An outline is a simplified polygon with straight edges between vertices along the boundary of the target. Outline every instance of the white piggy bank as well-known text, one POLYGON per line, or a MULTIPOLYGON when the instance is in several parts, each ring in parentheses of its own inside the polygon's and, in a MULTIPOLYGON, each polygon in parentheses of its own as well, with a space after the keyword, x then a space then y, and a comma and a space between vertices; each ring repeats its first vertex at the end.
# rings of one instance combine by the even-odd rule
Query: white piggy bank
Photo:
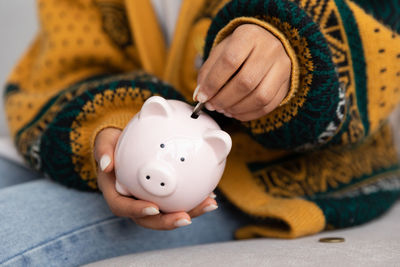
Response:
POLYGON ((216 187, 223 173, 227 156, 230 151, 232 143, 230 136, 225 132, 221 130, 217 123, 209 116, 203 112, 197 119, 191 118, 193 107, 183 102, 175 100, 167 100, 158 96, 153 96, 144 103, 142 109, 128 124, 119 138, 115 153, 116 190, 121 194, 156 203, 162 212, 188 211, 200 204, 216 187))

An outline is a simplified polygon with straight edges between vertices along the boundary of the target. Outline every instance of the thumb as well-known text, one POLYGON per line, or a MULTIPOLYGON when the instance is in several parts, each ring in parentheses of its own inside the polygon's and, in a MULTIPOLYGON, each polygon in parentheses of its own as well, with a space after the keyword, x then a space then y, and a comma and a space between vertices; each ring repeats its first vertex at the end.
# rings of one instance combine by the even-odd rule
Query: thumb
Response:
POLYGON ((102 171, 107 173, 112 171, 114 166, 114 153, 117 142, 119 137, 121 133, 121 130, 114 128, 106 128, 100 131, 97 135, 95 140, 94 155, 95 159, 99 166, 102 171))

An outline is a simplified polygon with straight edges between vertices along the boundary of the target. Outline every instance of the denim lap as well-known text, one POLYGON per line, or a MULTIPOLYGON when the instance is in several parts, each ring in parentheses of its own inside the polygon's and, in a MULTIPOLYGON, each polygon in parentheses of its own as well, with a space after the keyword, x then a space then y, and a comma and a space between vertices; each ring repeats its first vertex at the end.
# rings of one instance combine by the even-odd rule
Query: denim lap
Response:
POLYGON ((115 217, 110 211, 101 194, 97 193, 85 192, 67 188, 47 179, 39 179, 0 189, 0 246, 0 265, 11 266, 75 266, 125 254, 190 245, 233 240, 233 230, 249 222, 244 218, 225 201, 219 201, 219 209, 194 219, 192 225, 171 231, 158 231, 146 229, 138 226, 129 219, 115 217))

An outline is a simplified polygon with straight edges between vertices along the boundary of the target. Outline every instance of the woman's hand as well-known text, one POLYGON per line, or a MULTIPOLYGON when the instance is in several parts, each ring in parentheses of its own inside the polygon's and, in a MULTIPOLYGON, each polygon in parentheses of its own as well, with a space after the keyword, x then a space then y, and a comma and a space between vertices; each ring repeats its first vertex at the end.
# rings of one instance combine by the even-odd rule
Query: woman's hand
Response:
POLYGON ((262 27, 252 24, 243 24, 235 29, 233 33, 212 49, 210 55, 201 68, 198 77, 198 86, 194 94, 194 100, 206 102, 206 108, 211 111, 215 110, 219 112, 242 121, 247 121, 260 118, 272 111, 280 104, 287 94, 290 82, 291 66, 291 61, 279 39, 262 27))
POLYGON ((188 213, 184 212, 179 212, 164 214, 160 212, 157 205, 148 201, 138 200, 128 197, 120 195, 115 189, 114 156, 114 151, 121 131, 114 128, 106 128, 97 135, 95 143, 94 155, 99 167, 97 173, 99 189, 102 191, 104 197, 112 212, 117 216, 128 217, 138 224, 144 227, 159 230, 171 230, 181 226, 185 226, 191 224, 191 219, 209 211, 216 209, 217 205, 216 201, 211 197, 208 198, 195 208, 188 213))

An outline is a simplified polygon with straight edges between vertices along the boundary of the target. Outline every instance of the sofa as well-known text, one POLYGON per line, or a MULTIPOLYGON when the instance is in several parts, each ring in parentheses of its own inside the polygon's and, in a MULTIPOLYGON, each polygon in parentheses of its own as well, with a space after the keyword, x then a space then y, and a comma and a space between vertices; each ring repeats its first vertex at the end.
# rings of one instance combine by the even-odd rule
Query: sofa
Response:
MULTIPOLYGON (((203 245, 128 255, 93 263, 86 266, 231 266, 361 266, 400 266, 400 201, 386 214, 380 218, 362 226, 321 233, 317 235, 291 240, 265 239, 244 240, 224 243, 203 245), (345 242, 335 243, 318 242, 321 237, 343 237, 345 242)), ((2 0, 0 4, 0 34, 2 38, 0 53, 0 84, 4 84, 10 69, 32 39, 37 28, 34 0, 2 0)), ((21 162, 20 158, 13 147, 10 140, 5 122, 4 111, 0 115, 0 150, 8 152, 0 155, 21 162)), ((400 120, 399 111, 392 116, 392 120, 396 125, 400 120)), ((396 126, 395 131, 399 133, 400 127, 396 126)), ((0 108, 3 110, 2 101, 0 101, 0 108)), ((400 135, 396 135, 400 140, 400 135)))
POLYGON ((390 210, 391 211, 379 219, 359 227, 324 232, 317 235, 291 240, 269 239, 257 239, 195 246, 127 255, 105 260, 87 265, 91 267, 136 266, 227 266, 231 267, 238 266, 330 266, 334 267, 341 266, 400 266, 400 202, 390 210), (324 237, 343 237, 345 242, 337 243, 323 243, 318 240, 324 237))

